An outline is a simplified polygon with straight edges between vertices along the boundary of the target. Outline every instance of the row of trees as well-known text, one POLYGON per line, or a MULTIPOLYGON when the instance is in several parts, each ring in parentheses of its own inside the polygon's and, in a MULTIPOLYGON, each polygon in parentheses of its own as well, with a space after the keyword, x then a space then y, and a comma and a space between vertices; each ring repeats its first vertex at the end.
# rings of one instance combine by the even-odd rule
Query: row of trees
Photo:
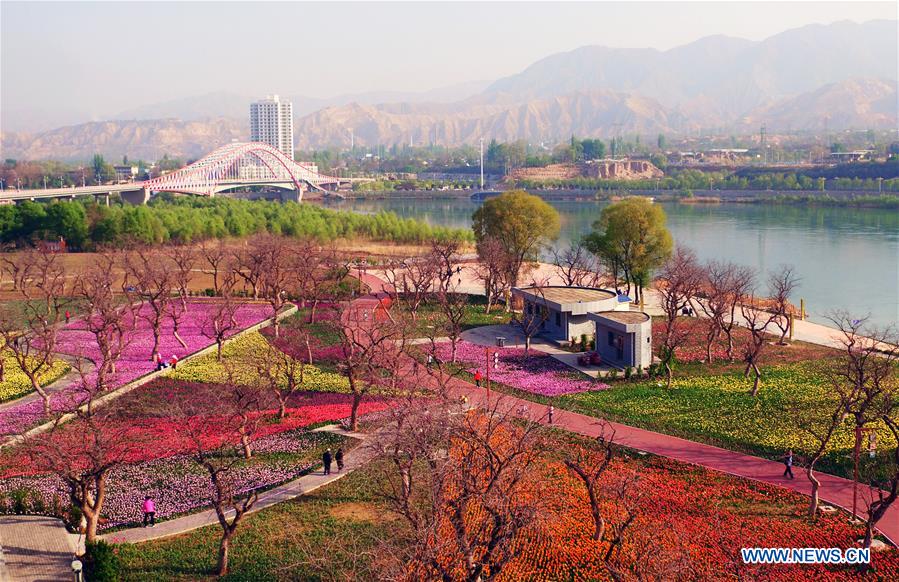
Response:
POLYGON ((432 226, 420 221, 399 218, 396 214, 385 212, 369 215, 331 210, 312 205, 228 199, 174 198, 160 197, 146 206, 115 205, 110 207, 76 201, 43 203, 27 202, 17 205, 0 206, 0 243, 28 244, 37 240, 63 237, 74 250, 88 250, 103 246, 123 246, 130 243, 153 244, 176 242, 184 244, 212 238, 241 237, 263 232, 294 237, 309 237, 324 241, 357 237, 394 242, 425 242, 435 238, 455 238, 466 239, 471 236, 465 231, 432 226))

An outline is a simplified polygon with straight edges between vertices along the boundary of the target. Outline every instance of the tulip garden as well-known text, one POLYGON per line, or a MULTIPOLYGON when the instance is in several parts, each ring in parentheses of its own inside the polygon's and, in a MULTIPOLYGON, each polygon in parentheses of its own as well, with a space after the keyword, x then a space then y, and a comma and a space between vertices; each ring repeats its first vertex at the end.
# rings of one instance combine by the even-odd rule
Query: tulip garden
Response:
MULTIPOLYGON (((801 574, 794 566, 746 566, 739 561, 739 549, 747 544, 778 547, 849 547, 861 535, 841 513, 821 516, 814 524, 805 517, 806 498, 786 490, 655 457, 626 455, 616 458, 605 478, 610 484, 634 474, 633 499, 639 499, 639 518, 626 532, 625 546, 614 563, 633 578, 639 573, 651 579, 715 580, 744 579, 793 580, 797 579, 848 580, 855 576, 851 569, 837 566, 802 566, 801 574)), ((268 508, 250 516, 235 540, 231 580, 377 579, 379 562, 394 540, 403 540, 404 522, 389 511, 377 493, 385 467, 374 464, 359 469, 341 481, 296 500, 268 508)), ((541 516, 523 538, 521 552, 500 576, 499 580, 609 580, 600 558, 608 544, 591 539, 591 518, 584 488, 556 456, 543 460, 529 480, 527 495, 541 501, 541 516)), ((154 577, 200 577, 211 571, 218 530, 212 526, 173 539, 120 547, 127 581, 154 577)), ((899 577, 899 552, 892 550, 874 556, 877 579, 886 580, 899 577)), ((562 454, 571 446, 592 446, 584 439, 555 435, 551 444, 562 454)), ((611 526, 623 517, 622 506, 612 499, 602 505, 611 526)))
MULTIPOLYGON (((5 402, 17 399, 32 391, 32 387, 28 378, 20 369, 16 360, 10 353, 0 351, 0 358, 3 358, 3 365, 4 369, 3 380, 0 384, 0 402, 5 402)), ((38 377, 42 385, 49 385, 63 376, 70 370, 69 364, 62 359, 56 358, 51 367, 38 377)))
MULTIPOLYGON (((591 379, 579 373, 547 354, 532 349, 528 356, 521 348, 490 348, 491 354, 495 352, 499 354, 499 366, 490 368, 490 382, 496 382, 520 391, 540 396, 550 397, 606 389, 608 385, 591 379)), ((462 340, 457 343, 456 360, 468 372, 473 373, 479 370, 484 374, 487 355, 483 346, 462 340)), ((436 344, 434 357, 447 362, 451 359, 451 345, 445 342, 436 344)))

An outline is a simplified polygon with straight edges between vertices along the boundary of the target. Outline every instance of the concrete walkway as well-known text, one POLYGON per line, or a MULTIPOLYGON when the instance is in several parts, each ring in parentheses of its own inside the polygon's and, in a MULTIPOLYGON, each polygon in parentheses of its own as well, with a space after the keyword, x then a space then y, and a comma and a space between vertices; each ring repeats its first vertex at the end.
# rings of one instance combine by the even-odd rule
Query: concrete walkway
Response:
POLYGON ((72 579, 71 563, 75 552, 74 536, 70 535, 60 520, 43 516, 0 516, 0 582, 58 582, 72 579))
MULTIPOLYGON (((333 465, 331 475, 324 475, 322 470, 318 470, 260 494, 249 514, 308 493, 337 480, 369 462, 374 457, 374 452, 364 442, 346 453, 344 459, 344 470, 338 473, 333 465)), ((174 536, 207 526, 219 524, 217 515, 213 509, 212 509, 157 523, 155 527, 149 528, 137 527, 98 536, 110 543, 137 543, 174 536)), ((362 440, 366 435, 341 430, 335 425, 315 429, 315 432, 329 432, 362 440)), ((233 516, 233 511, 228 513, 228 517, 233 516)))

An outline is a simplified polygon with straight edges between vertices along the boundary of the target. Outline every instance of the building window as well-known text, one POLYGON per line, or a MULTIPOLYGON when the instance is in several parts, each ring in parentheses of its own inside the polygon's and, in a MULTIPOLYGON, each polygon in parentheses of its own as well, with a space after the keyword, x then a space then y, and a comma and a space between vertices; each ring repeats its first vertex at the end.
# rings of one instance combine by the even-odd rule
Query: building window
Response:
POLYGON ((607 339, 607 343, 610 347, 614 345, 614 337, 615 337, 613 332, 609 331, 607 339))
POLYGON ((561 322, 561 313, 556 311, 555 316, 555 322, 557 327, 561 327, 562 323, 561 322))

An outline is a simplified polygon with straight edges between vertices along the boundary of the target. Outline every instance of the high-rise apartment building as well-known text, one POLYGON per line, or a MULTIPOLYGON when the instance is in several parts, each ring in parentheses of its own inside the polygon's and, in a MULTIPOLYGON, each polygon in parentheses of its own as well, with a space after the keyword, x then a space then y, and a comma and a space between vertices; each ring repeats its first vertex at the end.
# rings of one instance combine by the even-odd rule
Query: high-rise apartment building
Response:
POLYGON ((250 141, 266 143, 280 150, 292 160, 294 155, 292 102, 280 100, 278 95, 274 95, 250 104, 250 141))

